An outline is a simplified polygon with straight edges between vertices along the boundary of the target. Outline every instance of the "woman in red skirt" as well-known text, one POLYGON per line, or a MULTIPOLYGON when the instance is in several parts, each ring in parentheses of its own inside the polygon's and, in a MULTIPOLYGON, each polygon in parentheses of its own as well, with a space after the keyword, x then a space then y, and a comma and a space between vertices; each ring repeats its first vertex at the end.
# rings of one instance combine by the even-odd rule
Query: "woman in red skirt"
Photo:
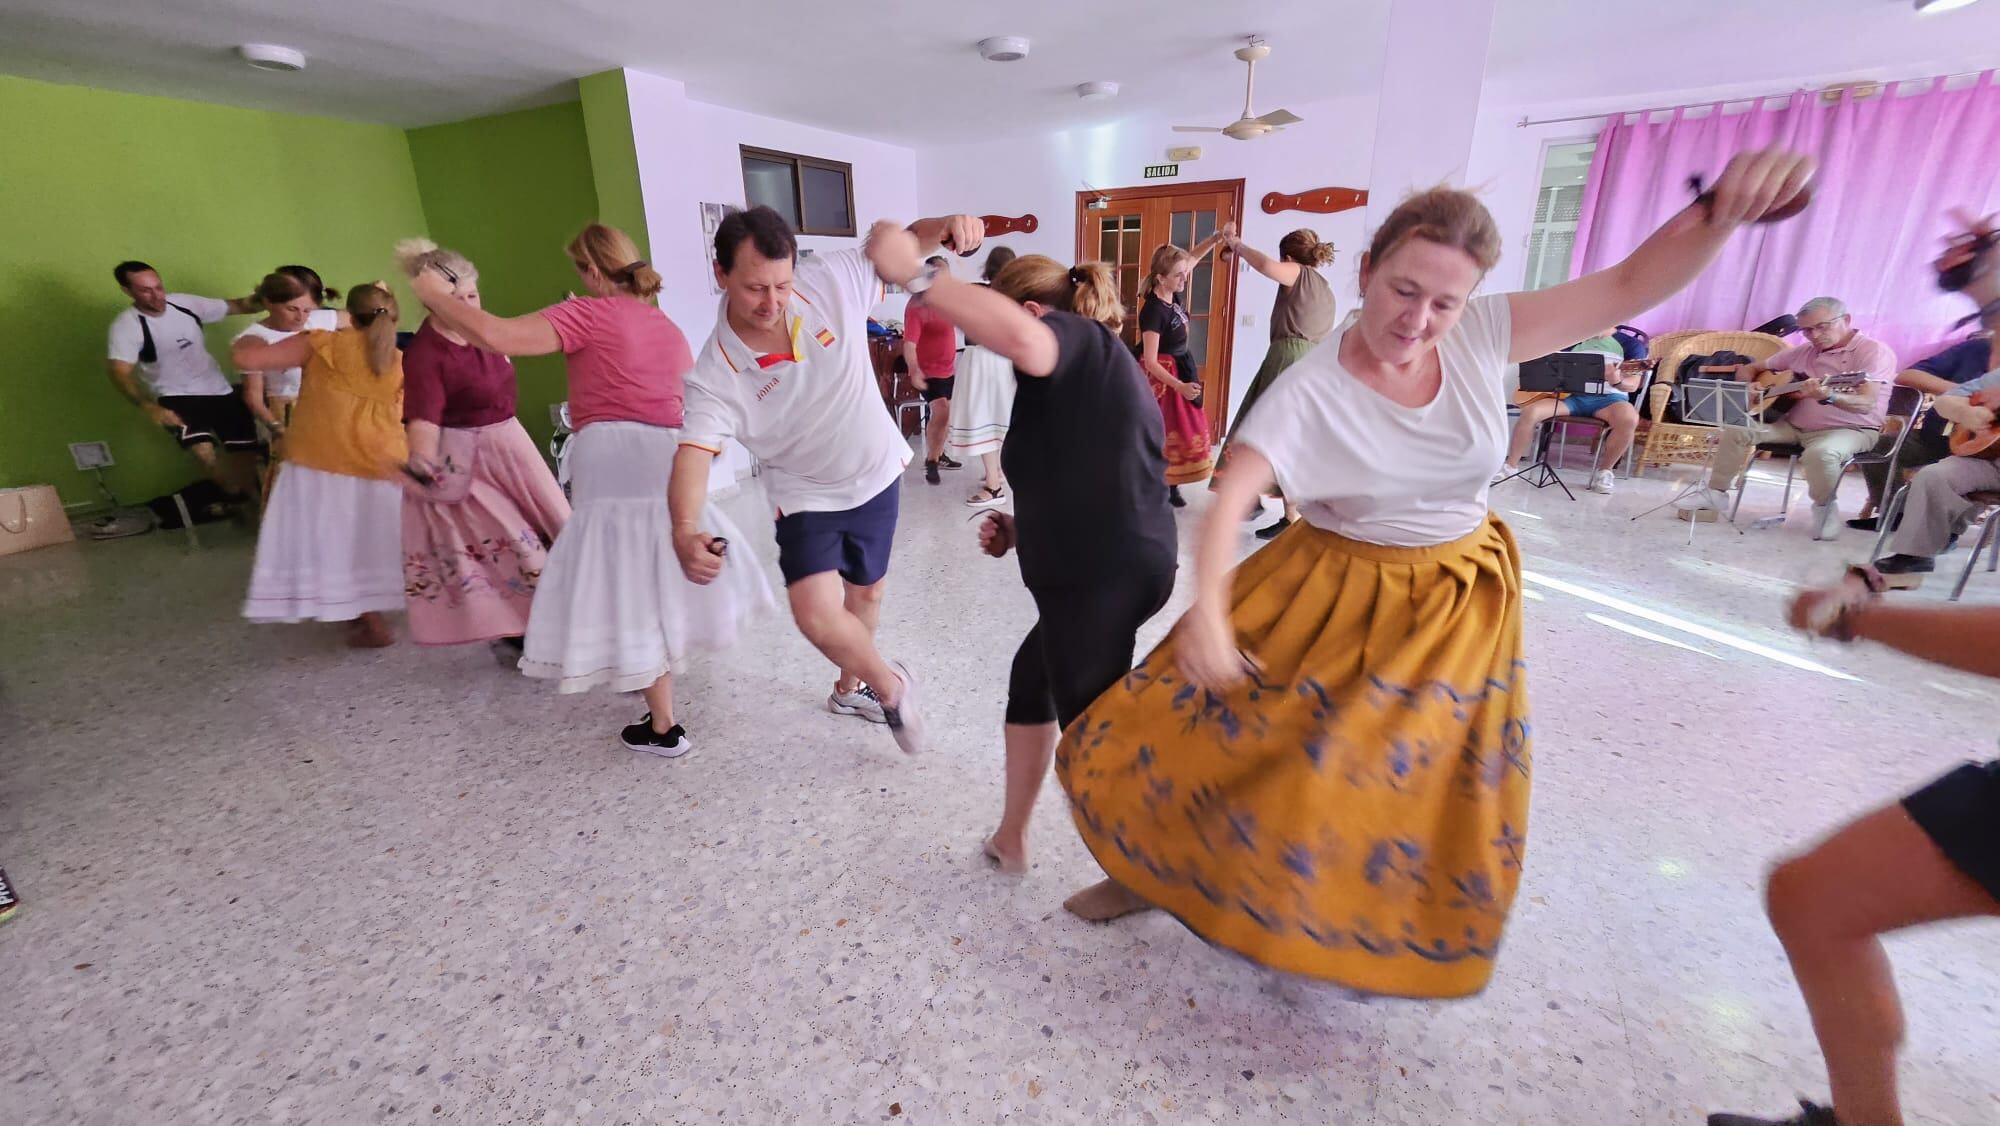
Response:
POLYGON ((1227 225, 1189 251, 1167 244, 1155 250, 1143 288, 1144 296, 1139 316, 1141 369, 1151 378, 1153 394, 1161 409, 1165 426, 1166 479, 1173 507, 1186 507, 1179 486, 1205 481, 1214 469, 1213 450, 1207 418, 1201 406, 1202 389, 1189 342, 1190 317, 1178 297, 1187 288, 1191 274, 1203 257, 1234 233, 1234 225, 1227 225))

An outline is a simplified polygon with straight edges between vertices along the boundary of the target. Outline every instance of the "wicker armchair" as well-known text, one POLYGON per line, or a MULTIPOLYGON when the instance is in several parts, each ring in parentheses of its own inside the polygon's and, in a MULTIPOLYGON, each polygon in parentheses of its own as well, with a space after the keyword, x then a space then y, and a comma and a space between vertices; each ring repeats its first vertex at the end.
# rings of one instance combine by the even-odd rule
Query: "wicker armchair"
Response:
POLYGON ((1665 421, 1665 412, 1680 366, 1687 357, 1727 350, 1749 356, 1754 360, 1766 360, 1787 346, 1781 338, 1768 334, 1739 331, 1682 331, 1658 335, 1652 339, 1649 355, 1657 364, 1642 413, 1638 474, 1652 468, 1681 464, 1706 464, 1719 438, 1715 427, 1672 423, 1665 421))

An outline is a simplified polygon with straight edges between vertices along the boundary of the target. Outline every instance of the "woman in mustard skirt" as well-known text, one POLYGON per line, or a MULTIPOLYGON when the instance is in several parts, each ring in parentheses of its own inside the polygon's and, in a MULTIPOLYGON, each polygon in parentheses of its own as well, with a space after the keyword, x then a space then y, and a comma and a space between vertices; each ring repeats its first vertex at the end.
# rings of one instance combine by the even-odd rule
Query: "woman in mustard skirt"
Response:
POLYGON ((1487 511, 1486 489, 1508 441, 1504 366, 1561 349, 1605 323, 1625 322, 1689 284, 1741 223, 1757 220, 1799 196, 1813 169, 1809 159, 1772 150, 1735 157, 1709 201, 1681 212, 1617 267, 1542 292, 1470 296, 1499 257, 1500 237, 1489 213, 1471 194, 1439 188, 1408 199, 1382 224, 1360 266, 1362 313, 1269 390, 1234 440, 1231 469, 1202 528, 1196 556, 1196 600, 1173 635, 1067 728, 1055 761, 1081 834, 1110 878, 1071 897, 1070 911, 1097 921, 1152 907, 1170 911, 1202 937, 1263 964, 1376 993, 1423 997, 1469 996, 1488 983, 1525 859, 1533 749, 1522 642, 1519 557, 1510 531, 1487 511), (1234 572, 1241 515, 1276 480, 1304 517, 1234 572))

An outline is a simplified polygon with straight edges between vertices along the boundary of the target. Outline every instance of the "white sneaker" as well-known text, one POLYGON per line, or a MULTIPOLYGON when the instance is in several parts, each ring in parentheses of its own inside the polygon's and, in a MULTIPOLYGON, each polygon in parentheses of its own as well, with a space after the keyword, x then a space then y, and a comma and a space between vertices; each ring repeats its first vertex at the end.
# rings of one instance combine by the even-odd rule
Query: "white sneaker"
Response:
POLYGON ((1839 509, 1837 503, 1831 501, 1824 504, 1815 504, 1812 509, 1814 520, 1814 539, 1820 541, 1832 541, 1837 539, 1841 525, 1839 509))
POLYGON ((903 683, 903 691, 896 707, 884 707, 885 718, 900 749, 908 755, 915 755, 927 749, 927 731, 921 707, 919 686, 914 673, 902 661, 893 661, 891 666, 903 683))
POLYGON ((1676 507, 1684 519, 1699 521, 1715 521, 1727 506, 1729 499, 1727 493, 1709 486, 1676 502, 1676 507))
POLYGON ((888 723, 882 703, 872 688, 862 683, 855 692, 843 693, 836 689, 827 699, 827 710, 833 714, 861 718, 871 723, 884 724, 888 723))
POLYGON ((1590 491, 1602 494, 1612 494, 1616 486, 1616 480, 1613 471, 1607 469, 1597 471, 1593 476, 1589 487, 1590 491))
POLYGON ((1493 476, 1490 480, 1489 485, 1498 485, 1504 480, 1516 474, 1520 468, 1516 465, 1509 463, 1502 466, 1493 476))

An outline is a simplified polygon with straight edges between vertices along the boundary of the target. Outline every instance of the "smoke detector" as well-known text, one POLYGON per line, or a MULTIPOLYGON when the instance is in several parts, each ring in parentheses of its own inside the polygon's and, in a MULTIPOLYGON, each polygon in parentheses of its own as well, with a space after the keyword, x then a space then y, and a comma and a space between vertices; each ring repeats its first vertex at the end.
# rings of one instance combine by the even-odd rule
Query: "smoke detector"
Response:
POLYGON ((289 73, 301 71, 306 67, 306 56, 298 50, 280 45, 266 44, 245 44, 237 47, 237 53, 250 67, 267 71, 289 73))
POLYGON ((977 46, 983 59, 994 62, 1009 62, 1018 61, 1026 57, 1030 53, 1031 44, 1029 38, 1016 36, 1001 36, 981 40, 977 46))
POLYGON ((1094 81, 1081 84, 1076 87, 1076 95, 1083 100, 1094 101, 1105 100, 1116 97, 1120 88, 1119 83, 1111 81, 1094 81))

